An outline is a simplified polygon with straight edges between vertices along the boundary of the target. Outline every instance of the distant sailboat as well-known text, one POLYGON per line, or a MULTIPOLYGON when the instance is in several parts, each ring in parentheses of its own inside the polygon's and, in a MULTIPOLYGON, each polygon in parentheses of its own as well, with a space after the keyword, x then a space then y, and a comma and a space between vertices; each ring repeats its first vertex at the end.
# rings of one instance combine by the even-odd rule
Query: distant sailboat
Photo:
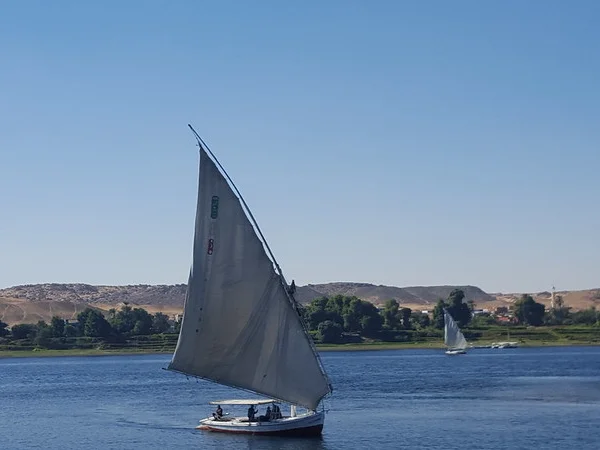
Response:
POLYGON ((200 148, 199 182, 192 267, 189 276, 182 324, 177 346, 168 369, 269 397, 265 399, 223 400, 209 403, 220 405, 250 405, 248 417, 232 417, 219 412, 208 418, 200 420, 199 429, 224 432, 275 435, 321 435, 325 412, 316 410, 323 397, 332 391, 330 383, 301 317, 298 306, 278 264, 240 193, 213 154, 190 125, 200 148), (273 403, 274 414, 255 421, 250 413, 254 405, 273 403), (281 402, 290 404, 290 416, 284 416, 277 405, 281 402), (307 408, 305 413, 296 413, 296 406, 307 408))
POLYGON ((463 335, 458 326, 446 309, 444 309, 444 321, 445 325, 444 330, 444 341, 447 348, 446 354, 451 355, 462 354, 466 353, 466 349, 468 345, 466 340, 463 335))

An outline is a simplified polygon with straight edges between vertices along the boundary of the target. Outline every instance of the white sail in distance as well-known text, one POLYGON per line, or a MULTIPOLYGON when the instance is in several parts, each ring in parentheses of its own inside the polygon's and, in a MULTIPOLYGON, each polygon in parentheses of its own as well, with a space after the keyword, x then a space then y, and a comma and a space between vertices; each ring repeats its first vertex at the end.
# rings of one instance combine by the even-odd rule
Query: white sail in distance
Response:
POLYGON ((240 201, 205 149, 201 145, 198 196, 194 240, 193 261, 188 283, 182 324, 177 346, 168 369, 214 381, 224 385, 241 388, 315 410, 320 400, 331 390, 327 378, 297 311, 286 290, 285 281, 275 269, 244 210, 240 201))
POLYGON ((445 324, 444 331, 444 341, 446 346, 451 349, 459 349, 463 350, 467 348, 468 344, 458 326, 446 309, 444 309, 444 320, 445 324))

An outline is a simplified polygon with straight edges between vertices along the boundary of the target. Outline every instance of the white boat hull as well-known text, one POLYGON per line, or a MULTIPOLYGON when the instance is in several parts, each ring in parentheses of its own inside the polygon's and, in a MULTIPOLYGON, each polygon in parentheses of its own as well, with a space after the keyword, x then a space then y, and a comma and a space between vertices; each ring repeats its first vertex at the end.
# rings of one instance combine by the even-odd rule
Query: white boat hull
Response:
POLYGON ((448 355, 453 355, 464 354, 467 352, 464 350, 457 349, 459 350, 447 350, 445 353, 448 355))
POLYGON ((517 348, 518 346, 518 342, 500 342, 498 343, 492 343, 491 348, 498 348, 502 349, 507 348, 517 348))
POLYGON ((217 420, 212 417, 200 420, 199 424, 196 428, 202 430, 217 432, 246 434, 267 435, 296 436, 319 436, 322 432, 324 421, 324 412, 312 412, 292 417, 282 417, 284 418, 268 421, 257 421, 249 422, 247 418, 237 417, 226 420, 217 420))

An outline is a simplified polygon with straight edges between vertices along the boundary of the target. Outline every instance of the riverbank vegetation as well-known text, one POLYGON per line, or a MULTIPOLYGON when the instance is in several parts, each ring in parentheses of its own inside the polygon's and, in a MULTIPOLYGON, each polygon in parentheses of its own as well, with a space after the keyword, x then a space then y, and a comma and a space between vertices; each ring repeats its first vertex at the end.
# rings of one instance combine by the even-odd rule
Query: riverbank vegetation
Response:
POLYGON ((381 342, 418 343, 423 344, 443 341, 444 309, 449 312, 461 328, 467 340, 473 344, 512 340, 524 344, 545 342, 564 343, 568 342, 591 343, 600 343, 600 313, 594 309, 572 312, 562 302, 561 297, 557 296, 555 308, 545 312, 545 305, 535 302, 531 296, 525 295, 513 304, 512 311, 505 307, 493 312, 475 309, 472 302, 464 302, 464 292, 458 289, 451 292, 447 300, 440 299, 432 311, 415 311, 401 307, 396 300, 388 300, 380 310, 371 304, 354 297, 337 296, 318 298, 303 308, 302 312, 310 332, 317 342, 324 344, 351 344, 381 342))
MULTIPOLYGON (((462 329, 467 340, 474 345, 483 345, 501 341, 515 341, 522 345, 600 345, 600 313, 594 309, 572 312, 558 295, 553 309, 546 311, 544 305, 537 303, 526 294, 514 304, 510 312, 506 307, 493 312, 475 309, 473 303, 464 301, 464 292, 455 289, 446 300, 440 300, 432 311, 416 311, 403 307, 395 300, 389 300, 381 308, 355 297, 341 295, 317 298, 307 305, 298 308, 310 332, 320 349, 345 349, 430 348, 443 346, 443 308, 447 309, 462 329)), ((80 313, 75 321, 53 317, 50 323, 20 324, 9 327, 0 321, 0 354, 22 355, 27 354, 61 354, 66 351, 78 354, 103 354, 109 352, 172 352, 176 345, 180 324, 161 313, 151 314, 143 309, 124 304, 119 310, 111 309, 106 313, 90 308, 80 313)))
POLYGON ((97 309, 88 308, 79 313, 76 320, 67 320, 54 316, 49 324, 43 321, 32 324, 25 323, 13 325, 9 330, 5 323, 0 322, 0 351, 76 350, 80 351, 97 350, 132 351, 172 351, 176 345, 180 323, 169 319, 164 313, 151 314, 141 308, 133 308, 125 303, 119 311, 111 308, 105 315, 97 309))

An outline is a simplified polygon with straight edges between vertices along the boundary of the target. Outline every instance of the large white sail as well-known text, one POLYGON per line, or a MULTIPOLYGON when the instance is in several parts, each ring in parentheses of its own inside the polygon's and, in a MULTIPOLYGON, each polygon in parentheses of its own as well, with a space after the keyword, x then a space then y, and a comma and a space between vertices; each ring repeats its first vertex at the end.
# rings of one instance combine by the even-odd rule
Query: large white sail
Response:
POLYGON ((463 335, 458 326, 446 309, 444 309, 444 319, 445 323, 444 334, 444 340, 447 347, 451 349, 466 349, 468 345, 466 340, 463 335))
POLYGON ((246 389, 274 398, 313 409, 330 390, 329 383, 296 310, 284 286, 284 281, 275 269, 236 195, 205 150, 201 146, 199 184, 192 269, 189 278, 182 325, 177 345, 169 369, 215 381, 221 384, 246 389))

